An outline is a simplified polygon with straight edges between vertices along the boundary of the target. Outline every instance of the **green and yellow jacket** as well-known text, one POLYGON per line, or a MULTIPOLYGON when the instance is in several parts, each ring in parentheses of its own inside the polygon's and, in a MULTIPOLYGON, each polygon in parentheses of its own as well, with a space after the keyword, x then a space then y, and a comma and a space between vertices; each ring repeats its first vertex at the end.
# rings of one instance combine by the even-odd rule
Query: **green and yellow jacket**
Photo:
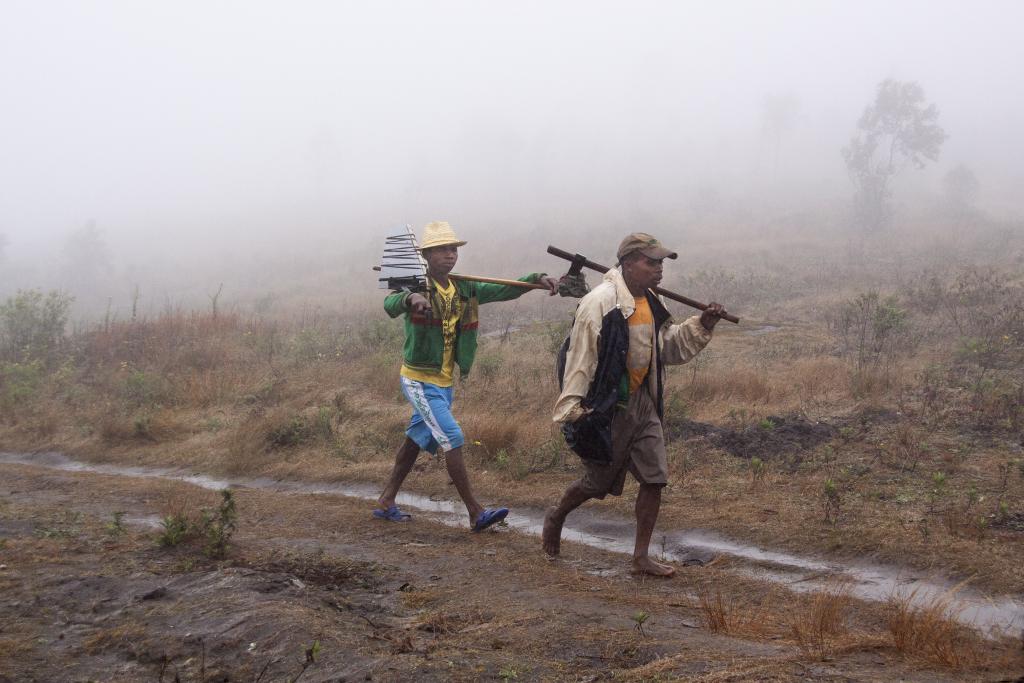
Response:
MULTIPOLYGON (((433 315, 429 318, 413 314, 409 308, 408 300, 411 295, 409 291, 394 292, 384 299, 384 308, 390 317, 395 318, 404 313, 405 339, 403 356, 406 365, 417 370, 437 372, 441 369, 444 347, 437 297, 432 286, 429 299, 433 315)), ((477 343, 479 320, 478 308, 480 304, 517 299, 529 290, 510 286, 453 279, 456 288, 460 306, 456 333, 454 358, 462 377, 466 377, 469 373, 474 360, 477 343)), ((537 283, 544 273, 532 273, 518 279, 523 282, 537 283)))

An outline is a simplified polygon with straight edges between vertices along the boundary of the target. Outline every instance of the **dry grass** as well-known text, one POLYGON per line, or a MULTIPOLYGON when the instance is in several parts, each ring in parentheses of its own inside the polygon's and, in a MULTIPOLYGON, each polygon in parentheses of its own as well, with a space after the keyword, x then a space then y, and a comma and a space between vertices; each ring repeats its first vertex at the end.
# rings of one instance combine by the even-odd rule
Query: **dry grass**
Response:
POLYGON ((25 657, 35 649, 35 640, 38 636, 33 632, 30 632, 17 635, 11 635, 0 637, 0 664, 6 665, 25 657))
POLYGON ((723 598, 721 591, 717 590, 712 593, 710 589, 705 589, 698 596, 699 603, 704 619, 705 627, 714 632, 730 633, 733 627, 734 611, 731 605, 727 606, 723 598))
MULTIPOLYGON (((682 417, 737 431, 775 414, 848 426, 842 436, 804 450, 787 443, 768 453, 733 455, 701 437, 670 443, 671 483, 659 523, 665 528, 703 527, 761 544, 809 553, 870 554, 880 560, 972 573, 988 588, 1013 591, 1024 579, 1020 562, 1024 539, 1018 531, 980 523, 999 519, 993 500, 1005 503, 1009 518, 1024 510, 1024 480, 1014 465, 1002 491, 995 465, 1015 457, 1004 444, 1020 434, 1013 394, 1017 336, 964 354, 951 314, 970 316, 964 329, 990 332, 1013 323, 1015 289, 1007 285, 990 298, 976 297, 991 281, 964 279, 959 267, 909 256, 897 274, 885 248, 845 257, 842 243, 808 237, 756 240, 724 244, 707 238, 707 250, 730 265, 697 269, 680 263, 666 284, 698 297, 727 298, 745 325, 720 325, 711 346, 690 365, 669 369, 668 421, 682 417), (853 349, 824 323, 825 315, 871 288, 897 296, 915 345, 853 349), (836 525, 821 522, 821 481, 834 480, 843 505, 836 525), (986 502, 970 508, 972 526, 941 523, 943 510, 964 510, 972 486, 986 502), (939 469, 947 475, 946 498, 930 508, 932 477, 939 469), (868 405, 883 408, 894 419, 853 421, 868 405), (758 455, 770 475, 753 486, 749 455, 758 455), (937 266, 940 285, 922 293, 922 272, 937 266), (769 320, 778 330, 759 336, 748 334, 769 320), (971 308, 959 303, 963 286, 971 302, 971 308)), ((50 370, 34 394, 0 416, 0 442, 7 449, 53 448, 104 460, 192 468, 213 474, 383 481, 410 412, 397 387, 403 325, 366 305, 347 318, 310 309, 289 318, 171 311, 157 317, 97 326, 72 336, 64 364, 50 370)), ((483 338, 470 381, 456 384, 456 411, 467 437, 467 455, 478 496, 517 505, 549 505, 580 470, 549 418, 557 388, 551 351, 568 322, 572 304, 530 295, 516 303, 482 307, 485 328, 521 327, 505 339, 483 338)), ((405 486, 423 493, 453 495, 442 468, 418 467, 405 486)), ((736 630, 733 606, 707 595, 709 610, 727 619, 720 628, 736 630)), ((985 252, 984 259, 1019 281, 1018 269, 1002 255, 985 252)), ((629 494, 603 508, 631 516, 629 494)), ((879 236, 877 246, 896 246, 894 236, 879 236)))
POLYGON ((500 451, 510 451, 519 445, 520 425, 528 423, 525 416, 490 412, 483 413, 475 412, 466 417, 463 421, 463 427, 467 437, 471 444, 477 446, 483 451, 493 457, 500 451))
POLYGON ((894 597, 889 604, 888 628, 894 647, 906 656, 935 665, 953 669, 975 668, 990 661, 984 650, 980 649, 977 639, 969 636, 967 630, 956 618, 963 609, 957 606, 954 589, 947 593, 918 603, 916 590, 905 596, 894 597))
POLYGON ((451 635, 489 621, 488 617, 478 610, 474 609, 467 609, 455 610, 442 608, 428 611, 420 615, 417 620, 417 629, 440 635, 451 635))
POLYGON ((734 594, 724 593, 717 587, 713 588, 706 586, 698 591, 698 604, 705 626, 712 632, 745 637, 762 637, 776 629, 775 619, 771 615, 771 608, 764 604, 755 606, 746 601, 742 601, 734 594))
POLYGON ((218 494, 213 491, 196 487, 183 487, 172 481, 156 480, 153 487, 155 494, 155 506, 161 518, 174 517, 189 520, 198 519, 202 510, 216 507, 218 500, 218 494))
POLYGON ((805 604, 796 609, 789 624, 793 638, 805 656, 823 661, 835 653, 838 644, 848 635, 847 618, 851 608, 850 585, 839 583, 818 592, 805 604))
MULTIPOLYGON (((239 491, 243 551, 232 561, 259 570, 299 577, 308 586, 301 595, 312 596, 312 612, 297 612, 319 637, 330 637, 346 614, 358 623, 357 635, 396 635, 396 639, 360 641, 382 655, 435 652, 439 661, 466 662, 466 654, 493 653, 499 662, 514 661, 520 678, 529 678, 547 662, 569 662, 569 668, 556 670, 550 677, 559 679, 614 668, 616 676, 629 680, 789 680, 812 671, 817 675, 854 678, 864 671, 864 656, 845 657, 846 652, 878 647, 878 607, 848 602, 840 586, 831 597, 796 596, 715 567, 683 570, 674 581, 637 582, 621 577, 596 577, 539 559, 535 540, 511 533, 487 543, 498 556, 482 556, 478 537, 424 521, 386 534, 366 523, 366 507, 357 500, 239 491), (668 624, 690 617, 689 605, 670 602, 697 582, 704 584, 709 613, 720 613, 722 628, 712 635, 701 629, 679 631, 668 624), (799 611, 810 643, 822 632, 833 655, 826 665, 803 666, 798 648, 789 645, 785 615, 799 611), (343 547, 359 548, 360 555, 384 557, 393 568, 286 548, 293 542, 306 549, 326 536, 343 547), (401 581, 415 584, 436 573, 441 583, 379 599, 401 581), (652 614, 648 635, 639 637, 628 618, 640 608, 652 614), (402 630, 389 628, 388 611, 396 601, 406 609, 427 610, 420 615, 397 615, 393 622, 402 630), (326 611, 314 591, 331 585, 324 597, 344 608, 339 612, 326 611), (346 598, 376 624, 371 633, 341 598, 346 598), (869 624, 873 640, 852 631, 869 624), (480 562, 491 563, 489 572, 479 572, 480 562), (374 578, 395 571, 385 583, 374 578), (407 540, 417 549, 401 550, 407 540)), ((105 476, 59 473, 65 485, 50 488, 82 502, 124 506, 126 488, 137 506, 182 504, 189 510, 208 506, 216 493, 197 490, 180 481, 128 480, 115 488, 105 476)), ((948 665, 880 651, 891 677, 949 680, 944 671, 919 672, 924 667, 944 668, 948 665)), ((19 492, 43 491, 53 474, 26 468, 20 479, 11 478, 19 492)), ((77 552, 102 548, 102 544, 65 540, 50 561, 61 567, 77 552)), ((99 652, 129 651, 120 632, 90 633, 99 652)), ((621 561, 593 549, 582 549, 583 565, 621 561)), ((290 595, 259 603, 290 610, 304 598, 290 595)), ((109 556, 122 562, 127 554, 119 546, 109 556)), ((410 660, 395 656, 388 665, 405 666, 410 660)), ((968 665, 956 674, 971 679, 968 665)), ((482 678, 488 674, 480 669, 469 675, 482 678)), ((985 673, 1014 669, 1010 664, 985 673)), ((427 661, 416 655, 415 667, 427 661)), ((102 534, 97 523, 90 533, 102 534)))
POLYGON ((429 589, 421 589, 417 590, 404 591, 401 599, 404 606, 410 609, 418 610, 429 606, 441 599, 443 595, 441 591, 429 589))
POLYGON ((146 631, 141 625, 134 623, 127 623, 103 629, 84 638, 82 642, 82 647, 85 652, 94 655, 109 650, 119 650, 134 647, 145 639, 146 631))

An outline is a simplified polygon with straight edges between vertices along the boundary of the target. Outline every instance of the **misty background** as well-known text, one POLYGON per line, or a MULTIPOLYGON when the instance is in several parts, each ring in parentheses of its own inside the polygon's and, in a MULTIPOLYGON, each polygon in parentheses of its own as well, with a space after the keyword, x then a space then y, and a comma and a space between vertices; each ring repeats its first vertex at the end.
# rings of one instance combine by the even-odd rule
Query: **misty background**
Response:
POLYGON ((727 2, 523 2, 512 4, 459 2, 299 3, 241 2, 6 2, 0 8, 0 297, 22 288, 61 288, 73 294, 80 320, 111 309, 123 318, 135 299, 142 312, 207 305, 223 284, 221 306, 279 314, 309 302, 336 310, 380 305, 373 274, 385 233, 396 226, 447 219, 468 243, 457 270, 511 278, 530 270, 564 271, 544 250, 548 242, 608 263, 624 233, 645 229, 682 252, 678 275, 711 262, 727 268, 737 252, 784 240, 860 242, 839 259, 933 223, 954 169, 968 169, 976 181, 970 220, 954 222, 942 239, 970 230, 1021 231, 1024 98, 1020 28, 1024 6, 1015 2, 727 2), (864 235, 849 215, 853 188, 841 154, 884 78, 918 83, 947 137, 936 162, 900 173, 893 183, 893 220, 881 236, 864 235))

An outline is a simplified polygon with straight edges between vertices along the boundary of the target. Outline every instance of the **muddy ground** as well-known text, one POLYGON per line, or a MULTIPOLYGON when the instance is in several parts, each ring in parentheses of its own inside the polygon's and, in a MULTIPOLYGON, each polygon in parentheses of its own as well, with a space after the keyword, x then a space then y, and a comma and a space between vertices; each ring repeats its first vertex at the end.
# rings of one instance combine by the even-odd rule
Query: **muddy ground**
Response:
POLYGON ((197 542, 162 548, 156 541, 159 519, 173 513, 192 515, 216 507, 218 495, 183 482, 57 471, 24 465, 0 465, 0 681, 221 681, 502 680, 893 681, 1014 680, 1023 670, 1012 652, 1001 652, 982 666, 950 671, 898 653, 883 638, 885 616, 877 605, 852 603, 842 631, 824 652, 813 653, 793 640, 791 626, 805 599, 730 572, 727 563, 682 568, 674 580, 636 579, 623 570, 626 557, 566 542, 560 561, 545 560, 536 538, 506 528, 476 535, 420 516, 407 524, 372 521, 366 501, 337 496, 235 489, 239 526, 223 559, 210 559, 197 542), (700 596, 720 595, 731 625, 713 628, 700 596))

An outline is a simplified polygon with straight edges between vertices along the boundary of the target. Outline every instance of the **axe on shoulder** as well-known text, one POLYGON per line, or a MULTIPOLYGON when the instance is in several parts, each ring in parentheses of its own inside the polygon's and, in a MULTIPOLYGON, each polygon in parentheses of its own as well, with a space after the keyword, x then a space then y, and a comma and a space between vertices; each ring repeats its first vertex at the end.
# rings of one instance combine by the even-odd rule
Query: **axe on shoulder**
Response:
MULTIPOLYGON (((568 252, 550 245, 546 248, 548 253, 571 262, 569 275, 576 275, 585 267, 603 274, 607 272, 609 268, 592 261, 581 255, 568 252)), ((708 305, 660 287, 655 287, 651 290, 661 296, 697 309, 703 311, 707 309, 708 305)), ((721 318, 737 325, 740 321, 738 317, 727 313, 721 318)))

